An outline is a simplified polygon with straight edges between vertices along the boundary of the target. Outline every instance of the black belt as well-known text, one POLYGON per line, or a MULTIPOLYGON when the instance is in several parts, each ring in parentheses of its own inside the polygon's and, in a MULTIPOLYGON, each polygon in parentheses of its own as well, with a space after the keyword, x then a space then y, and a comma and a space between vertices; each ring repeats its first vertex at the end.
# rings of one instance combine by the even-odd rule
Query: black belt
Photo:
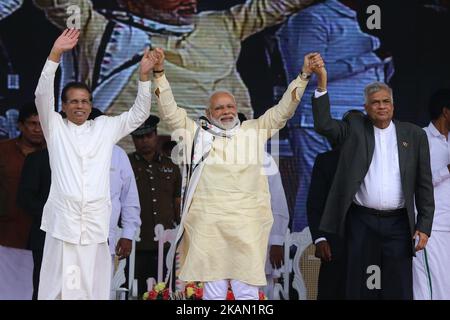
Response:
POLYGON ((381 210, 370 208, 369 208, 352 203, 352 207, 360 212, 361 212, 382 217, 390 217, 400 215, 408 213, 407 212, 406 208, 402 208, 393 210, 381 210))

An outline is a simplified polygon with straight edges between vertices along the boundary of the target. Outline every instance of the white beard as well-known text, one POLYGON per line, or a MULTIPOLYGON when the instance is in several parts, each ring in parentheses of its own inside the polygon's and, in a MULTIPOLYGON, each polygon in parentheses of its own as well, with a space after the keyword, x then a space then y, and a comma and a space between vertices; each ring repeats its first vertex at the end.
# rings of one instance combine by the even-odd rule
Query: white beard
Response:
POLYGON ((232 121, 225 123, 223 123, 220 119, 212 118, 212 116, 210 120, 212 124, 224 130, 229 130, 235 127, 239 122, 239 119, 236 115, 232 121))

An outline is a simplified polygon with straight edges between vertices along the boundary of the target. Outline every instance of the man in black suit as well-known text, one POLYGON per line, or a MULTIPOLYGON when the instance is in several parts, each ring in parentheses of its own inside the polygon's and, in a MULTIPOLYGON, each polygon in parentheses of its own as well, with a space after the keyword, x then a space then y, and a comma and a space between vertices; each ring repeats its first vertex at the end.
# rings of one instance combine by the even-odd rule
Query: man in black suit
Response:
POLYGON ((29 239, 28 247, 32 250, 34 266, 33 271, 33 300, 37 300, 37 296, 39 284, 39 278, 45 240, 45 232, 40 229, 43 209, 48 197, 51 181, 51 174, 47 149, 31 153, 26 157, 22 171, 17 194, 17 201, 19 206, 28 214, 32 215, 32 222, 29 239))
POLYGON ((415 252, 424 248, 430 235, 434 212, 434 203, 428 142, 425 132, 417 126, 392 120, 394 107, 391 88, 382 83, 372 83, 365 88, 365 108, 367 116, 356 114, 349 116, 347 122, 331 119, 329 98, 326 90, 327 74, 323 64, 314 66, 313 72, 318 76, 318 87, 313 98, 314 128, 318 133, 327 137, 330 142, 340 146, 341 152, 336 172, 325 207, 320 226, 321 230, 346 236, 347 248, 347 276, 346 297, 350 299, 412 299, 412 257, 415 252), (417 208, 417 219, 415 219, 414 200, 417 208), (413 239, 419 239, 415 248, 413 239))

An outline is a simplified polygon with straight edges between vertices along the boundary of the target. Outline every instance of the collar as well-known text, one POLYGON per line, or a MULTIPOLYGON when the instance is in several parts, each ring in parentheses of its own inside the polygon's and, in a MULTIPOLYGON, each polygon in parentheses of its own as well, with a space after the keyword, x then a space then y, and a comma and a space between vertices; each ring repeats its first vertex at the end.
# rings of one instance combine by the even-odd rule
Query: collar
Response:
MULTIPOLYGON (((431 134, 433 137, 440 138, 444 138, 446 140, 450 141, 447 137, 440 132, 433 123, 433 122, 430 121, 430 124, 428 126, 428 130, 431 134)), ((449 135, 450 137, 450 132, 449 135)))
POLYGON ((83 124, 79 125, 75 124, 74 123, 70 121, 67 118, 65 119, 69 128, 77 132, 81 132, 89 128, 90 126, 90 120, 86 120, 83 124))
POLYGON ((431 134, 435 137, 441 137, 441 136, 445 137, 444 134, 443 136, 431 121, 429 125, 428 124, 428 129, 431 134))
POLYGON ((356 18, 357 16, 357 12, 343 4, 337 0, 328 0, 323 4, 342 15, 352 18, 356 18))
POLYGON ((374 127, 374 131, 379 133, 380 134, 390 134, 394 129, 395 131, 395 125, 393 121, 391 120, 387 128, 382 129, 375 126, 372 127, 374 127))

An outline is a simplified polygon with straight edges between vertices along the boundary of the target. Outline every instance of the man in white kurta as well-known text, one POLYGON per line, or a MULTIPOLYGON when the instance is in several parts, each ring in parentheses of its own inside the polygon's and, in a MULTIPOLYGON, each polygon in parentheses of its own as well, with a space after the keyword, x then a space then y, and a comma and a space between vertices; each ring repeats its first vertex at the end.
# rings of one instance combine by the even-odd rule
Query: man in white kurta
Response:
POLYGON ((447 272, 450 266, 450 143, 449 139, 450 121, 450 89, 441 89, 432 97, 430 105, 430 115, 431 121, 429 125, 424 128, 428 139, 430 150, 430 161, 432 173, 432 180, 434 188, 435 209, 432 230, 432 234, 425 249, 416 253, 416 257, 413 260, 413 292, 415 300, 450 300, 450 277, 447 272))
POLYGON ((67 30, 56 40, 42 73, 35 93, 37 107, 48 148, 52 175, 50 193, 44 209, 41 228, 47 232, 40 278, 39 299, 109 299, 111 271, 111 258, 107 242, 111 212, 110 187, 110 167, 113 146, 123 137, 139 127, 150 114, 150 83, 147 76, 154 63, 153 53, 147 51, 141 61, 141 76, 136 100, 131 109, 116 117, 103 116, 87 121, 91 109, 89 88, 82 88, 83 84, 72 87, 62 96, 63 106, 67 119, 63 119, 59 113, 55 112, 54 89, 54 80, 61 54, 72 49, 78 41, 79 32, 75 30, 67 30))
MULTIPOLYGON (((205 281, 204 299, 225 300, 229 280, 236 299, 258 299, 258 287, 267 284, 264 270, 269 234, 273 221, 267 177, 262 167, 264 156, 264 147, 268 139, 285 125, 286 121, 293 115, 305 88, 310 71, 309 63, 324 64, 319 55, 315 54, 306 56, 302 76, 292 81, 279 103, 257 119, 238 123, 236 102, 230 92, 220 91, 212 95, 206 112, 208 119, 198 124, 188 117, 185 110, 177 106, 168 81, 162 71, 155 79, 155 92, 161 117, 177 135, 182 136, 186 148, 184 156, 193 160, 186 166, 193 175, 186 175, 189 180, 183 198, 182 219, 179 233, 181 257, 179 279, 186 281, 205 281), (200 166, 201 172, 196 178, 195 173, 200 166)), ((163 70, 162 63, 157 62, 155 69, 163 70)))

